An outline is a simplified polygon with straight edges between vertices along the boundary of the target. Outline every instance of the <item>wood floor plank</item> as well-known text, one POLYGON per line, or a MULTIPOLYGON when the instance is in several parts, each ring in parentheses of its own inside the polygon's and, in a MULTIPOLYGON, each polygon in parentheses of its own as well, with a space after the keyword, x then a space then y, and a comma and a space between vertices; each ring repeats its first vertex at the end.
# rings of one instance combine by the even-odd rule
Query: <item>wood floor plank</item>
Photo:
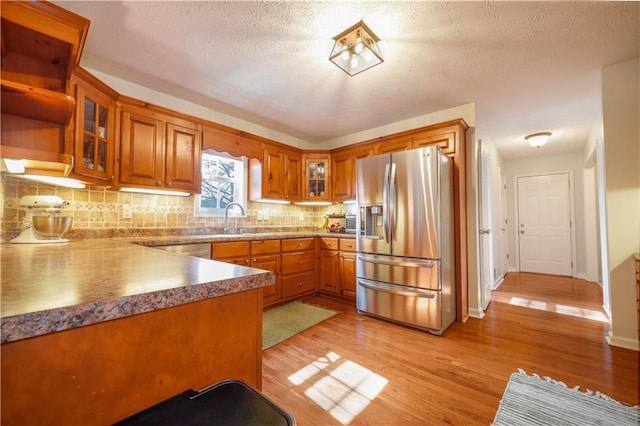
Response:
POLYGON ((263 393, 292 414, 299 425, 378 425, 419 424, 488 425, 492 421, 510 375, 519 369, 565 382, 570 387, 578 385, 583 390, 597 390, 627 404, 639 404, 639 352, 609 346, 604 339, 610 326, 603 319, 601 290, 597 284, 571 278, 511 272, 496 292, 483 320, 471 318, 465 323, 455 323, 440 337, 428 333, 357 314, 352 304, 333 298, 316 296, 306 301, 342 312, 263 352, 263 393))

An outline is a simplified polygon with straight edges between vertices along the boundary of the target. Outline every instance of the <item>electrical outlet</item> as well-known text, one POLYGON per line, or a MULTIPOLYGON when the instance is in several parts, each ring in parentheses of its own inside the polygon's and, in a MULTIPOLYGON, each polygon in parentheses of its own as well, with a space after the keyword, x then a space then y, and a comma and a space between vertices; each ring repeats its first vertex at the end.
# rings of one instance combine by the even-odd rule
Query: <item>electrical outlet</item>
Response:
POLYGON ((265 211, 267 210, 263 211, 263 219, 264 221, 268 221, 269 219, 269 211, 265 211))
POLYGON ((123 205, 122 208, 122 219, 132 219, 132 206, 130 205, 123 205))
POLYGON ((257 221, 262 221, 264 220, 264 216, 263 211, 259 210, 258 209, 257 216, 257 221))
POLYGON ((299 213, 299 219, 302 223, 303 222, 305 218, 304 213, 300 212, 302 213, 299 213))

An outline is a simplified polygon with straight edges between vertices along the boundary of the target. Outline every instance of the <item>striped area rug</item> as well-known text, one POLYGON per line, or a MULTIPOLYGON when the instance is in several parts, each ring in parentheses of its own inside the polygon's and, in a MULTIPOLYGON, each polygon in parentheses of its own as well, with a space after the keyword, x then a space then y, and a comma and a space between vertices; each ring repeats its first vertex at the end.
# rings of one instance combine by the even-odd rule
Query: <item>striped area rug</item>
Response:
POLYGON ((592 391, 580 392, 579 387, 569 388, 563 383, 547 377, 541 378, 536 375, 530 376, 521 370, 511 375, 493 423, 494 426, 546 425, 563 426, 603 425, 620 426, 640 426, 640 406, 631 407, 618 402, 601 393, 592 391))

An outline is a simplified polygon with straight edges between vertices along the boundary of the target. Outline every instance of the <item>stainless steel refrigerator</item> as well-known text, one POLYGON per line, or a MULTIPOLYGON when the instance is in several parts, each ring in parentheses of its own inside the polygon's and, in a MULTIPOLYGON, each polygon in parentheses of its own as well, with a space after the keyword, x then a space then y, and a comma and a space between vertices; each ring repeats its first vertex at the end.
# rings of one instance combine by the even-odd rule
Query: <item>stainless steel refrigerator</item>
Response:
POLYGON ((440 148, 433 146, 371 157, 356 161, 356 196, 358 208, 356 284, 356 303, 358 312, 415 327, 439 335, 456 319, 455 277, 455 260, 453 188, 453 161, 441 152, 440 148))

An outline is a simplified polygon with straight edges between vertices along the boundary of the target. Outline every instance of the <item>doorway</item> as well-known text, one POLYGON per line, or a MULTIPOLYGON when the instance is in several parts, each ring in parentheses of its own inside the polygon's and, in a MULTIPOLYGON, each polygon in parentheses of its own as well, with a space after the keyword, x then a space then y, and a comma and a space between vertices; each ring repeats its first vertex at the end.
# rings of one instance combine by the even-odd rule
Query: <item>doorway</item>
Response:
POLYGON ((573 217, 572 186, 572 177, 570 172, 560 172, 552 174, 516 177, 516 238, 518 245, 518 263, 520 272, 529 272, 558 275, 573 276, 574 266, 573 256, 574 236, 572 230, 573 217))

